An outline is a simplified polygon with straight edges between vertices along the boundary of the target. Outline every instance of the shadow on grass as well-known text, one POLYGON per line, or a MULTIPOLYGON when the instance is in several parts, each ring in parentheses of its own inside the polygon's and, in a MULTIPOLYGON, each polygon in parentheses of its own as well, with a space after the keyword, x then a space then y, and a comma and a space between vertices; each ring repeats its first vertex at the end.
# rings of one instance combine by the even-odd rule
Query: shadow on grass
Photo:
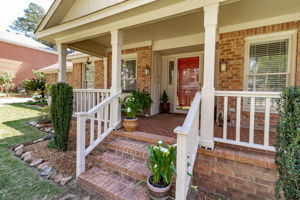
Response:
MULTIPOLYGON (((34 199, 55 199, 56 195, 60 194, 63 190, 63 189, 43 179, 31 169, 23 163, 21 162, 9 152, 9 148, 17 144, 18 144, 34 140, 43 137, 45 134, 34 127, 27 125, 26 123, 37 119, 37 117, 31 117, 15 120, 7 121, 0 123, 0 128, 4 130, 7 137, 4 136, 0 141, 0 200, 12 200, 17 199, 21 200, 34 199)), ((27 109, 36 110, 35 108, 29 108, 25 107, 21 104, 11 104, 9 105, 27 109)))

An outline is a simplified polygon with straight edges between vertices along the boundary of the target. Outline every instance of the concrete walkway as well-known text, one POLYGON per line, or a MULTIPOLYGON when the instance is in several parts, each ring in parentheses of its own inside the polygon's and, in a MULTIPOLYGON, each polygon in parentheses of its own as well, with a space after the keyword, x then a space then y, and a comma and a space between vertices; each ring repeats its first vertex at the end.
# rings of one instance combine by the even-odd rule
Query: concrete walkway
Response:
POLYGON ((14 103, 22 103, 26 102, 30 100, 32 100, 32 98, 28 98, 12 97, 0 97, 0 105, 2 105, 14 103))

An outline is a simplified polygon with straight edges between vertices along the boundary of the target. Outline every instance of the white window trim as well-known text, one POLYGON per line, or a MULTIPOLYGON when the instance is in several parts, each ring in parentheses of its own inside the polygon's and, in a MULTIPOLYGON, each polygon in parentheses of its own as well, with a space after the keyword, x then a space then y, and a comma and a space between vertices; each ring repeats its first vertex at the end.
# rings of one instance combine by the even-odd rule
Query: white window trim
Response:
MULTIPOLYGON (((254 36, 247 37, 245 38, 244 65, 244 78, 243 87, 244 91, 248 91, 248 80, 249 66, 248 68, 249 61, 250 49, 250 45, 254 43, 260 43, 276 41, 281 40, 288 39, 288 63, 287 72, 281 73, 284 74, 288 74, 288 77, 286 85, 290 85, 291 86, 295 85, 296 65, 296 60, 297 38, 297 30, 291 30, 289 31, 285 31, 267 34, 258 35, 254 36)), ((249 111, 249 107, 248 107, 246 102, 246 98, 244 98, 243 109, 245 111, 249 111)), ((265 111, 257 109, 256 112, 265 111)), ((277 111, 273 111, 271 112, 275 112, 277 111)))
MULTIPOLYGON (((121 76, 121 82, 124 80, 135 80, 136 82, 136 87, 137 85, 138 70, 137 72, 138 68, 137 70, 137 53, 133 53, 131 54, 123 54, 121 57, 121 61, 126 60, 124 61, 134 60, 136 61, 135 72, 136 72, 135 77, 136 78, 129 78, 123 79, 121 76)), ((121 86, 122 88, 122 85, 121 86)), ((123 88, 122 89, 123 91, 123 88)))
POLYGON ((296 48, 297 34, 297 30, 293 30, 289 31, 286 31, 267 34, 253 36, 247 37, 245 38, 244 67, 244 90, 247 91, 248 87, 248 70, 250 45, 254 43, 259 43, 276 41, 281 40, 288 39, 289 43, 288 52, 288 64, 287 73, 289 74, 288 81, 287 85, 294 85, 295 83, 296 62, 296 48))

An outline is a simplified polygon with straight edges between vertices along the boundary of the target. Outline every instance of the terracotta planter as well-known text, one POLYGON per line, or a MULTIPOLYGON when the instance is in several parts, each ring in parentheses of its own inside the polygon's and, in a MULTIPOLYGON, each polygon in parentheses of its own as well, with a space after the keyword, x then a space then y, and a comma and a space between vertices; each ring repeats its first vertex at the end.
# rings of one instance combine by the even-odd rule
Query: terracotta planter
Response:
POLYGON ((152 175, 148 177, 147 181, 147 185, 149 190, 149 194, 151 198, 151 199, 156 200, 164 200, 168 198, 169 197, 169 193, 171 186, 171 184, 168 185, 168 186, 161 188, 153 186, 150 182, 151 181, 149 181, 152 176, 152 175))
POLYGON ((126 117, 123 121, 123 126, 126 131, 131 132, 136 131, 138 124, 138 118, 132 119, 126 119, 126 117))
POLYGON ((170 109, 170 103, 161 103, 160 106, 162 114, 163 113, 169 113, 170 109))

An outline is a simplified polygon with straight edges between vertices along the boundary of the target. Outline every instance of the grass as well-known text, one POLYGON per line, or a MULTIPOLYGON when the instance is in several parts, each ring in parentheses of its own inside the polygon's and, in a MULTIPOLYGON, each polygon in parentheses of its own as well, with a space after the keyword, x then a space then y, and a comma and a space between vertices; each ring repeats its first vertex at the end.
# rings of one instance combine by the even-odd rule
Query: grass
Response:
POLYGON ((34 127, 26 125, 26 122, 34 120, 39 115, 39 110, 35 108, 29 108, 19 104, 8 105, 0 106, 0 200, 32 200, 53 199, 60 193, 64 191, 61 188, 49 182, 44 180, 36 173, 26 165, 13 156, 9 149, 14 145, 40 138, 45 135, 34 127))

